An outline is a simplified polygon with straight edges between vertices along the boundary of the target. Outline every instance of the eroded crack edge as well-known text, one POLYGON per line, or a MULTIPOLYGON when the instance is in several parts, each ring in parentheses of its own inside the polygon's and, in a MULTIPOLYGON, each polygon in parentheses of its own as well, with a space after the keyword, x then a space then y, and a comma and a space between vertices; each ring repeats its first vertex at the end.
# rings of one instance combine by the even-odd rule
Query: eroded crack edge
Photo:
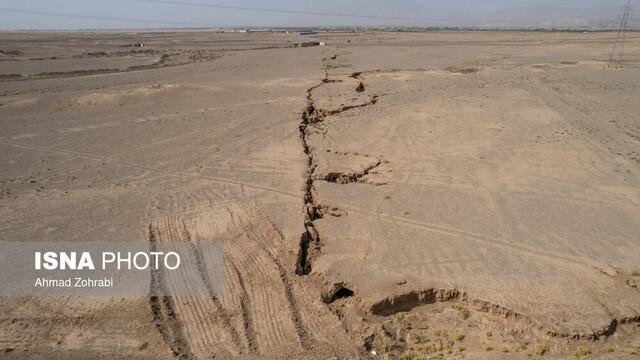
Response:
POLYGON ((382 165, 382 160, 378 160, 377 162, 371 165, 360 171, 347 173, 341 172, 329 172, 325 174, 314 176, 314 180, 320 180, 332 183, 345 184, 361 182, 363 178, 370 174, 375 169, 382 165))
POLYGON ((306 131, 309 125, 322 121, 316 109, 312 95, 313 90, 321 86, 328 81, 328 75, 325 71, 325 77, 323 81, 307 90, 306 95, 307 105, 302 114, 299 126, 300 136, 304 152, 307 157, 304 200, 304 225, 305 231, 301 236, 296 268, 296 274, 301 275, 307 275, 311 272, 310 255, 310 245, 319 243, 319 235, 314 223, 315 220, 322 216, 315 202, 314 195, 314 181, 313 176, 315 169, 313 158, 313 154, 307 140, 307 136, 306 131))
POLYGON ((401 312, 405 312, 417 307, 429 304, 450 302, 463 304, 475 311, 522 322, 530 329, 540 334, 556 338, 563 338, 575 340, 598 340, 602 338, 607 338, 615 334, 619 324, 640 323, 640 316, 636 316, 612 319, 608 325, 590 332, 580 332, 564 333, 546 327, 524 314, 501 305, 480 299, 469 297, 465 291, 457 289, 439 289, 431 288, 418 291, 412 291, 385 298, 371 304, 368 310, 372 315, 381 316, 389 316, 401 312))
MULTIPOLYGON (((376 104, 380 97, 376 95, 371 96, 367 102, 355 105, 348 105, 332 110, 318 109, 313 98, 313 91, 325 84, 341 82, 341 80, 330 79, 329 74, 325 68, 324 77, 318 84, 306 89, 306 107, 302 113, 299 125, 300 137, 306 159, 306 165, 304 203, 304 226, 305 230, 301 236, 296 266, 296 275, 309 275, 311 271, 311 259, 315 257, 320 248, 320 235, 314 224, 315 220, 322 218, 322 212, 315 198, 314 182, 320 180, 331 182, 342 183, 358 182, 376 168, 383 164, 381 160, 359 172, 355 172, 347 174, 337 173, 332 173, 319 177, 315 176, 316 165, 314 161, 314 155, 308 142, 307 128, 312 125, 324 123, 325 117, 337 115, 343 112, 376 104)), ((358 92, 361 87, 364 92, 364 85, 362 81, 354 91, 358 92)), ((351 76, 357 78, 356 74, 351 76)))

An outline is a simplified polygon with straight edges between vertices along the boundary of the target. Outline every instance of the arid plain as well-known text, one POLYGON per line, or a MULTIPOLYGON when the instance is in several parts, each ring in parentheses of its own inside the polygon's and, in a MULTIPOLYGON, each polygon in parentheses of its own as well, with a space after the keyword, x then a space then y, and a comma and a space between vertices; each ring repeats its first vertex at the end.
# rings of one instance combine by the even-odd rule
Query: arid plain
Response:
POLYGON ((632 32, 626 43, 626 63, 623 69, 606 68, 615 33, 476 32, 283 34, 279 33, 164 32, 89 33, 5 32, 0 37, 0 240, 224 241, 225 245, 225 292, 218 298, 0 298, 0 357, 10 359, 140 358, 425 359, 433 358, 474 359, 550 358, 635 359, 640 353, 640 37, 632 32), (295 47, 304 41, 323 41, 327 46, 295 47))

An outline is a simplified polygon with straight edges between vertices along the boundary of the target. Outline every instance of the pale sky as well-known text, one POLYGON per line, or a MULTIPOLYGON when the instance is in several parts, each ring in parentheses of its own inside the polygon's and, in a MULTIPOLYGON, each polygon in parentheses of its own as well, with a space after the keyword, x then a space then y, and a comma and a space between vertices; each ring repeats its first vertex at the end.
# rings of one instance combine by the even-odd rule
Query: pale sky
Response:
POLYGON ((436 26, 443 25, 514 24, 605 17, 610 17, 613 22, 627 0, 395 0, 184 0, 21 0, 0 0, 0 29, 7 29, 151 28, 168 27, 263 26, 334 26, 365 25, 436 26))

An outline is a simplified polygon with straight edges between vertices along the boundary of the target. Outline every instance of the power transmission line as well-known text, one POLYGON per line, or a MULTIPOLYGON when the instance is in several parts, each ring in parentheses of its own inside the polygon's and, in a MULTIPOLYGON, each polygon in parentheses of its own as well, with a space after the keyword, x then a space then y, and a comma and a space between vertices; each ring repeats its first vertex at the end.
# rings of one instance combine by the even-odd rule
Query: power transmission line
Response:
POLYGON ((111 21, 115 22, 138 23, 146 24, 165 25, 195 26, 202 27, 208 27, 213 26, 210 24, 202 24, 186 22, 180 22, 168 20, 158 20, 144 19, 128 18, 105 16, 99 16, 79 14, 48 12, 32 10, 9 8, 0 8, 0 12, 4 12, 24 14, 47 16, 51 17, 70 18, 111 21))
POLYGON ((454 19, 428 19, 416 17, 392 16, 387 16, 360 14, 351 14, 332 12, 324 12, 297 10, 274 8, 250 7, 230 5, 223 5, 202 3, 166 0, 136 0, 140 2, 179 5, 197 7, 236 10, 260 12, 279 13, 285 14, 304 15, 356 18, 390 20, 403 20, 422 21, 426 20, 433 21, 448 21, 446 22, 461 21, 454 19))
MULTIPOLYGON (((285 14, 306 15, 341 17, 357 18, 378 19, 403 20, 425 20, 418 18, 410 17, 388 16, 357 14, 352 14, 328 12, 321 12, 285 9, 271 8, 252 7, 212 4, 164 0, 136 0, 140 2, 179 5, 222 9, 237 10, 260 12, 281 13, 285 14)), ((443 21, 449 21, 453 19, 439 19, 443 21)))
MULTIPOLYGON (((499 22, 557 20, 569 20, 572 18, 538 18, 516 19, 489 19, 480 17, 476 19, 457 19, 410 17, 398 16, 386 16, 363 14, 352 14, 328 12, 323 12, 269 8, 223 5, 166 0, 136 0, 140 2, 166 4, 197 7, 250 11, 318 16, 373 19, 417 21, 424 22, 441 22, 474 24, 478 25, 484 22, 499 22)), ((35 10, 8 8, 0 8, 0 12, 5 12, 53 17, 68 18, 74 18, 107 21, 145 24, 166 25, 173 25, 189 27, 235 27, 238 25, 222 24, 212 24, 167 20, 159 20, 104 16, 69 13, 48 12, 35 10)), ((625 30, 631 14, 630 11, 624 19, 625 30)))
POLYGON ((626 33, 627 28, 631 10, 631 0, 628 0, 624 10, 623 16, 620 23, 618 30, 616 39, 612 50, 610 56, 609 67, 622 67, 624 60, 624 45, 626 33))
MULTIPOLYGON (((260 12, 276 13, 296 15, 309 15, 327 17, 359 18, 364 19, 389 20, 398 20, 424 22, 439 22, 479 24, 485 22, 502 22, 525 21, 575 20, 571 17, 547 17, 535 18, 529 17, 518 19, 495 18, 495 19, 479 17, 475 19, 449 18, 435 18, 402 16, 389 16, 369 14, 360 14, 333 12, 327 12, 300 10, 296 10, 279 8, 252 7, 231 5, 225 5, 195 2, 176 0, 137 0, 135 1, 146 3, 165 4, 195 7, 245 11, 260 12)), ((591 17, 586 19, 598 19, 601 17, 591 17)))

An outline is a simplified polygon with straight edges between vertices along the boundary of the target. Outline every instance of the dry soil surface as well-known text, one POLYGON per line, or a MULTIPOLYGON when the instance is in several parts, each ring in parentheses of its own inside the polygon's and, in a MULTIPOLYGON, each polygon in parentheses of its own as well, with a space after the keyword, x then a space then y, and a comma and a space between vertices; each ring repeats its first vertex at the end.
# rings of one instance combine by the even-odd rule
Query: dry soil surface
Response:
POLYGON ((225 245, 225 293, 217 298, 0 298, 0 357, 9 359, 128 358, 152 359, 263 358, 481 359, 544 358, 635 359, 640 351, 640 37, 633 33, 626 44, 627 62, 621 70, 606 67, 614 34, 487 32, 379 33, 340 33, 312 36, 329 46, 297 48, 292 45, 310 38, 291 34, 225 34, 201 32, 103 33, 0 33, 0 240, 224 241, 225 245))

